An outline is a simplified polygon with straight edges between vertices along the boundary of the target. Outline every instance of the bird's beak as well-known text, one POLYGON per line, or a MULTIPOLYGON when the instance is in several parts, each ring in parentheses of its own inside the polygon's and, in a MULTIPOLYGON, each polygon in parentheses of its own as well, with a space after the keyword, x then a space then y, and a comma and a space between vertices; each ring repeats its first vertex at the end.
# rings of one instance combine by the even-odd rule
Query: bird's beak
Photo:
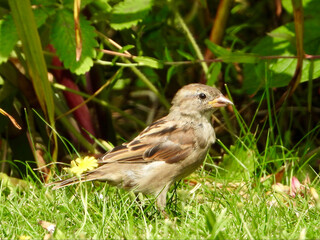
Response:
POLYGON ((233 105, 233 103, 228 99, 222 95, 212 101, 209 102, 209 104, 213 107, 217 108, 220 107, 224 107, 230 104, 231 105, 233 105))

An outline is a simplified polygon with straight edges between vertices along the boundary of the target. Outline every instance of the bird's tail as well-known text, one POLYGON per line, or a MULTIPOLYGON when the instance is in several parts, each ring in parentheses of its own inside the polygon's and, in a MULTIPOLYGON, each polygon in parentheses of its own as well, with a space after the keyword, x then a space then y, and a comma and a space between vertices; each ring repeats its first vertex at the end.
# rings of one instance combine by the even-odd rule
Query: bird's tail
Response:
POLYGON ((72 177, 70 178, 57 181, 47 184, 46 183, 46 187, 55 186, 51 189, 53 190, 58 189, 63 187, 68 186, 82 182, 85 182, 95 180, 93 179, 84 177, 86 176, 81 176, 79 177, 72 177))

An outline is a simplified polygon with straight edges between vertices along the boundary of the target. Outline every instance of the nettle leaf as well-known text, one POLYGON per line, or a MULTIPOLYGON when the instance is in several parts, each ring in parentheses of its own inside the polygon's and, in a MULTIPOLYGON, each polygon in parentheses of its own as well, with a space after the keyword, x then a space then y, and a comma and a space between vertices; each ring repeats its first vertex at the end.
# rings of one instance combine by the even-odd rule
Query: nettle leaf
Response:
POLYGON ((49 16, 55 13, 55 9, 53 8, 37 8, 33 10, 33 12, 37 26, 38 28, 42 26, 46 21, 49 16))
POLYGON ((119 3, 113 7, 112 15, 111 16, 110 23, 111 27, 115 29, 116 30, 120 30, 132 27, 132 26, 136 25, 141 21, 143 20, 145 16, 147 16, 148 12, 150 11, 153 4, 153 0, 123 0, 125 1, 119 3))
POLYGON ((74 24, 73 15, 69 10, 63 9, 57 12, 55 16, 53 23, 51 35, 52 43, 55 49, 57 54, 62 62, 63 62, 65 67, 69 69, 73 72, 79 75, 87 72, 93 65, 93 57, 95 57, 95 52, 94 48, 98 46, 98 44, 95 38, 96 35, 94 27, 91 26, 89 21, 87 21, 84 17, 80 16, 80 24, 82 40, 82 52, 80 60, 76 62, 76 44, 74 24))
MULTIPOLYGON (((288 85, 294 74, 296 67, 297 59, 278 58, 276 59, 261 61, 255 64, 244 64, 244 79, 243 88, 249 95, 267 86, 271 88, 276 87, 283 87, 288 85), (266 67, 271 73, 269 79, 265 79, 266 67)), ((288 36, 294 36, 295 33, 294 28, 294 23, 290 23, 276 29, 269 34, 270 35, 265 37, 250 51, 261 56, 296 56, 296 50, 294 38, 292 39, 288 36)), ((305 26, 304 33, 304 49, 307 54, 314 55, 320 54, 320 31, 319 27, 320 21, 319 19, 314 19, 312 20, 306 20, 304 26, 305 26)), ((315 59, 313 60, 304 60, 303 64, 301 82, 309 81, 310 76, 313 79, 320 77, 320 59, 315 59)))
POLYGON ((13 19, 11 15, 6 15, 0 22, 0 64, 7 61, 8 58, 18 40, 18 36, 16 28, 13 19))
MULTIPOLYGON (((13 50, 15 45, 17 42, 19 38, 17 32, 13 19, 11 15, 6 15, 0 22, 0 64, 7 61, 10 54, 13 50)), ((41 8, 37 8, 33 10, 33 11, 36 22, 38 28, 43 25, 48 17, 49 16, 53 13, 54 13, 54 9, 49 9, 45 10, 41 8)))

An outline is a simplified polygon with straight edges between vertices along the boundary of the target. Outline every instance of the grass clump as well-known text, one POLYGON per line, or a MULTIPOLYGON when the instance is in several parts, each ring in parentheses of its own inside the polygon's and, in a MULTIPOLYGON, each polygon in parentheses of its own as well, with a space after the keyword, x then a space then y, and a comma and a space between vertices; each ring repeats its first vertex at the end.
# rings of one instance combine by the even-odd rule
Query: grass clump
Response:
POLYGON ((170 218, 166 219, 157 211, 154 205, 154 199, 139 195, 137 199, 133 194, 102 184, 87 183, 54 191, 36 183, 30 184, 27 191, 9 185, 3 181, 0 187, 0 237, 7 239, 29 236, 33 238, 43 238, 47 231, 37 223, 41 220, 57 224, 52 237, 57 239, 76 238, 108 239, 113 238, 138 239, 167 239, 236 238, 257 239, 282 238, 289 239, 298 238, 302 235, 307 238, 316 238, 320 233, 320 229, 316 227, 320 219, 319 210, 319 200, 311 193, 309 186, 299 188, 299 193, 293 196, 287 191, 286 185, 273 185, 268 180, 262 183, 253 180, 233 183, 216 183, 216 177, 206 171, 199 170, 186 181, 180 183, 170 194, 167 208, 170 218))

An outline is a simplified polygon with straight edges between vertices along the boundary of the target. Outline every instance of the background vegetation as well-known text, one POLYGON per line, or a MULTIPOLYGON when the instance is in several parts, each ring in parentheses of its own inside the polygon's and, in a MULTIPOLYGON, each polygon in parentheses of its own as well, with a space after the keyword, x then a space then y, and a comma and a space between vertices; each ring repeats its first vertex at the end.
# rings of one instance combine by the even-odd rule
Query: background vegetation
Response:
POLYGON ((0 238, 35 237, 52 237, 36 223, 41 219, 57 224, 55 238, 299 238, 319 236, 319 198, 317 193, 319 165, 320 67, 319 53, 320 39, 320 2, 316 0, 238 0, 189 1, 151 0, 30 0, 2 0, 0 4, 0 121, 0 179, 0 238), (155 209, 152 200, 140 196, 140 204, 130 194, 101 184, 92 189, 90 184, 55 192, 43 187, 43 183, 50 181, 60 172, 60 164, 51 164, 58 161, 68 164, 75 155, 99 154, 116 145, 133 138, 146 126, 167 113, 170 106, 170 100, 180 87, 191 82, 199 82, 218 87, 236 104, 215 114, 214 123, 218 139, 202 168, 172 190, 167 210, 172 218, 166 221, 155 209))

